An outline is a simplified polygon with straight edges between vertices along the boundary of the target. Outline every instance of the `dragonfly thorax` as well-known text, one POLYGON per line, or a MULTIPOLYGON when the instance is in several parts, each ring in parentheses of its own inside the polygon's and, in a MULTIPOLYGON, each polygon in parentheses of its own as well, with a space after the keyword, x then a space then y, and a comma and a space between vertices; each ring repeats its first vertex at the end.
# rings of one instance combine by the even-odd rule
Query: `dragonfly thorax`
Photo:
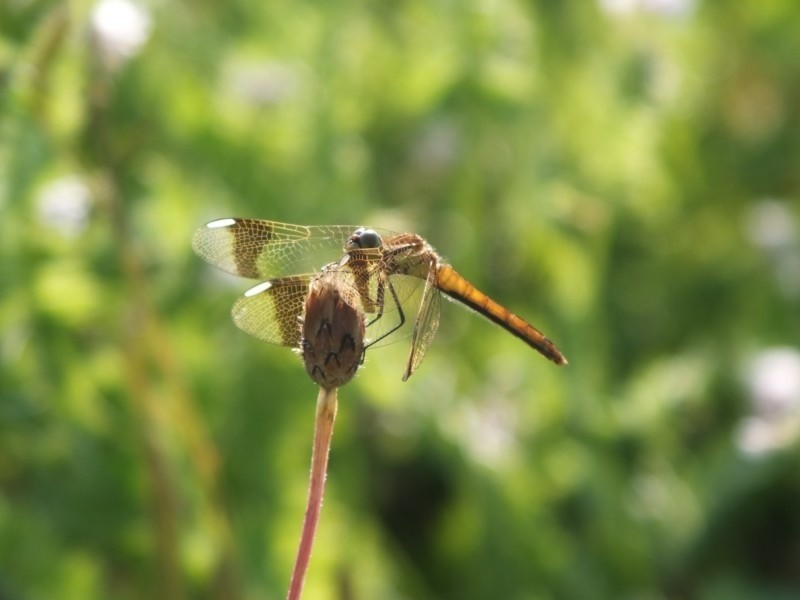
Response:
POLYGON ((379 248, 383 243, 381 236, 375 231, 371 229, 360 227, 350 236, 347 245, 348 250, 360 248, 379 248))

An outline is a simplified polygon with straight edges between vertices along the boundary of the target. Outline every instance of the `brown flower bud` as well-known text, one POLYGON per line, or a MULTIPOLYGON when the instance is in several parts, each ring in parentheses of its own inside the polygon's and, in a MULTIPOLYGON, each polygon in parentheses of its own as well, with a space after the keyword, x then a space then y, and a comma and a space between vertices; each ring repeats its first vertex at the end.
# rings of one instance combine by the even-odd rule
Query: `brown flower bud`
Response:
POLYGON ((358 295, 353 288, 341 282, 337 276, 336 270, 324 272, 310 283, 308 296, 306 300, 302 328, 301 352, 306 369, 310 377, 320 386, 327 389, 339 387, 350 381, 363 361, 364 351, 365 318, 358 295))

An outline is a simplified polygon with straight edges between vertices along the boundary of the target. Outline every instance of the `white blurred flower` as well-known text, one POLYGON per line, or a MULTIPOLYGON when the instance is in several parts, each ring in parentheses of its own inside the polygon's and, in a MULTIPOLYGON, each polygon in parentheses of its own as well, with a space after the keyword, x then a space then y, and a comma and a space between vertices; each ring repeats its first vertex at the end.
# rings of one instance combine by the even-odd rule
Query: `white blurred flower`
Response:
POLYGON ((790 298, 800 298, 800 240, 797 220, 787 201, 771 198, 756 201, 745 216, 744 229, 751 243, 764 252, 773 272, 780 290, 790 298))
MULTIPOLYGON (((499 354, 490 361, 487 370, 490 374, 483 387, 483 391, 468 401, 454 398, 445 405, 437 403, 442 412, 438 420, 446 437, 456 442, 472 461, 494 471, 501 471, 517 462, 522 452, 521 431, 525 427, 517 400, 525 382, 524 363, 504 354, 499 354)), ((451 389, 457 387, 453 383, 451 389)))
POLYGON ((639 0, 599 0, 600 7, 605 11, 613 15, 619 15, 632 13, 639 4, 639 0))
POLYGON ((91 14, 91 30, 103 63, 111 70, 115 70, 138 53, 148 39, 151 31, 151 21, 149 13, 140 5, 130 0, 100 0, 94 7, 91 14))
POLYGON ((752 360, 746 371, 747 383, 750 393, 752 413, 742 421, 737 437, 737 442, 742 452, 749 455, 758 456, 787 446, 800 438, 800 351, 793 348, 777 348, 762 352, 752 360))
POLYGON ((463 412, 464 426, 463 442, 465 449, 469 452, 473 460, 488 467, 497 468, 508 461, 517 446, 516 426, 517 422, 516 415, 506 406, 498 402, 490 406, 465 408, 463 412))
POLYGON ((461 133, 452 122, 440 119, 433 122, 419 135, 413 148, 413 160, 417 171, 436 174, 448 169, 455 163, 458 158, 462 142, 461 133))
POLYGON ((756 202, 747 213, 745 223, 746 231, 752 243, 765 250, 780 250, 792 245, 797 239, 797 224, 791 212, 786 204, 780 200, 767 198, 756 202))
POLYGON ((298 67, 287 63, 271 61, 266 61, 255 63, 248 63, 238 62, 226 68, 224 89, 236 100, 245 104, 261 107, 279 104, 293 98, 300 92, 302 85, 302 72, 298 67))
POLYGON ((84 231, 87 225, 91 198, 89 188, 78 176, 71 175, 53 181, 44 186, 38 196, 37 203, 40 222, 47 227, 54 229, 66 237, 75 237, 84 231))
POLYGON ((625 16, 639 11, 667 17, 683 17, 688 15, 693 11, 695 4, 695 0, 599 0, 600 7, 608 13, 614 16, 625 16))

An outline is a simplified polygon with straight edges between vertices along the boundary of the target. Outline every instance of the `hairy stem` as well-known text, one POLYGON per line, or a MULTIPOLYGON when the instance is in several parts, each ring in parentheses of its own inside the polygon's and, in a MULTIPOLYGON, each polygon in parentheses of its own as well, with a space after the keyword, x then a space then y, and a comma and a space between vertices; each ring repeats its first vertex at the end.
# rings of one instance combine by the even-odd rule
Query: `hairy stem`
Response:
POLYGON ((288 600, 300 600, 305 577, 308 567, 314 538, 322 504, 328 459, 337 407, 337 388, 328 389, 320 387, 317 402, 308 499, 298 551, 287 597, 288 600))

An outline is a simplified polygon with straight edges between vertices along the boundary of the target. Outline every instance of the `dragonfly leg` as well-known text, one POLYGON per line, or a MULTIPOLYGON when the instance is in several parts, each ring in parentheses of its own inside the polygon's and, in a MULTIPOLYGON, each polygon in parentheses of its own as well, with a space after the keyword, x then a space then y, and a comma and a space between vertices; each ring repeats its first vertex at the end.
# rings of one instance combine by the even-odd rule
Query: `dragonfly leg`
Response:
MULTIPOLYGON (((399 316, 399 323, 376 339, 367 344, 365 348, 369 347, 384 339, 403 326, 405 322, 405 316, 399 299, 391 282, 387 280, 386 283, 388 287, 394 303, 397 309, 399 316)), ((372 324, 383 315, 383 310, 384 304, 381 300, 379 315, 374 319, 367 326, 372 324)), ((379 295, 382 295, 382 291, 379 287, 379 295)))
POLYGON ((365 325, 368 327, 378 321, 382 317, 384 313, 385 301, 385 283, 383 279, 379 277, 379 283, 378 283, 376 299, 374 303, 370 300, 370 304, 378 305, 378 314, 370 321, 365 325))

